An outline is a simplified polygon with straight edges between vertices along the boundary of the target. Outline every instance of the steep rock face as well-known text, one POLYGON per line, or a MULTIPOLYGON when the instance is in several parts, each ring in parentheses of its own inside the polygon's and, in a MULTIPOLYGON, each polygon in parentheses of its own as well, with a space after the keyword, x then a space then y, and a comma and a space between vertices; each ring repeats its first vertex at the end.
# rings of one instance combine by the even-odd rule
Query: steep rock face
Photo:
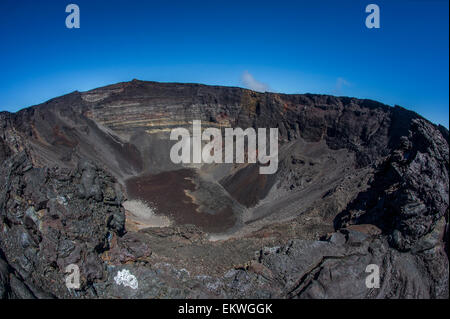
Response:
POLYGON ((394 244, 400 249, 405 250, 413 248, 423 236, 431 232, 439 221, 448 218, 449 195, 448 191, 448 169, 449 158, 447 141, 439 134, 436 128, 429 126, 422 120, 413 120, 409 136, 404 136, 401 140, 401 144, 387 159, 376 174, 369 190, 360 194, 349 208, 336 219, 339 228, 342 224, 361 223, 370 223, 378 226, 391 236, 394 244))
MULTIPOLYGON (((300 137, 311 142, 325 140, 330 148, 337 149, 346 148, 357 153, 360 167, 386 155, 398 146, 401 136, 407 135, 413 118, 421 118, 416 114, 397 106, 393 108, 374 101, 321 95, 289 95, 269 93, 259 93, 238 88, 215 87, 193 84, 168 84, 149 82, 134 81, 126 83, 122 83, 84 93, 75 92, 66 96, 51 100, 40 106, 23 110, 13 115, 4 112, 0 117, 4 132, 20 132, 28 137, 28 141, 57 153, 61 162, 70 162, 69 150, 93 156, 85 144, 100 143, 107 144, 97 151, 111 151, 114 158, 120 156, 125 158, 117 158, 117 162, 108 166, 120 166, 126 174, 128 165, 138 172, 148 163, 148 158, 142 158, 148 150, 140 149, 141 153, 137 152, 134 147, 140 148, 140 137, 168 131, 175 127, 191 127, 191 120, 202 120, 204 126, 229 127, 278 127, 281 141, 289 141, 300 137)), ((101 159, 105 161, 105 154, 99 154, 101 159)), ((90 148, 101 148, 96 144, 90 148)), ((8 145, 14 141, 7 141, 8 145)))
POLYGON ((132 81, 81 93, 76 92, 14 114, 0 112, 0 296, 13 298, 166 297, 399 298, 448 298, 448 212, 449 164, 448 131, 400 107, 390 107, 374 101, 332 96, 258 93, 238 88, 215 87, 193 84, 168 84, 132 81), (175 127, 191 127, 193 120, 201 120, 205 127, 279 127, 280 149, 278 173, 270 176, 258 175, 258 165, 206 165, 191 168, 189 186, 170 207, 179 207, 184 200, 205 219, 192 226, 178 221, 187 219, 168 214, 176 223, 170 227, 135 230, 125 228, 134 212, 126 212, 122 204, 130 195, 126 185, 139 177, 174 175, 181 167, 170 163, 168 133, 175 127), (65 287, 65 267, 71 264, 80 265, 81 289, 71 291, 65 287), (381 288, 368 290, 365 285, 366 267, 374 263, 381 268, 381 288), (117 274, 123 270, 131 271, 139 283, 137 290, 117 283, 117 274), (223 229, 208 222, 221 219, 236 222, 223 234, 208 234, 208 229, 223 229))

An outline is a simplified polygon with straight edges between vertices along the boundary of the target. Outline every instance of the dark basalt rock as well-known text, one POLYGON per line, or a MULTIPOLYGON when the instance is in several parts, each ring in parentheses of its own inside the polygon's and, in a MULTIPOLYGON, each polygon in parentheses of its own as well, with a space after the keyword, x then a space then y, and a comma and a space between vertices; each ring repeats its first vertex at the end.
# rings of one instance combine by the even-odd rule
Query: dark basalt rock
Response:
POLYGON ((431 232, 442 218, 448 219, 449 194, 448 165, 449 161, 448 144, 436 128, 428 125, 422 120, 413 120, 409 137, 404 136, 398 149, 394 150, 381 167, 374 179, 369 190, 361 194, 337 217, 335 222, 337 228, 351 224, 374 224, 390 235, 392 244, 400 250, 408 250, 418 243, 422 237, 431 232))
MULTIPOLYGON (((99 191, 114 187, 111 178, 93 164, 83 161, 75 171, 61 172, 57 169, 25 168, 32 165, 27 153, 19 153, 12 156, 3 163, 0 175, 1 184, 0 193, 2 200, 1 218, 2 232, 0 243, 4 254, 2 264, 2 275, 9 269, 3 264, 8 263, 10 268, 14 269, 26 283, 36 289, 42 289, 60 297, 70 297, 67 290, 61 285, 52 286, 57 279, 64 283, 65 267, 71 264, 81 264, 82 289, 89 290, 93 282, 104 278, 104 264, 98 253, 108 247, 108 238, 114 234, 122 234, 124 229, 124 212, 120 205, 106 205, 101 201, 102 195, 90 194, 81 198, 77 197, 78 193, 77 185, 90 186, 89 182, 96 181, 99 191), (84 178, 88 172, 88 178, 84 178), (53 281, 45 278, 53 278, 53 281)), ((37 296, 33 293, 27 294, 26 289, 18 284, 17 278, 9 282, 2 281, 4 287, 17 286, 18 291, 13 292, 19 297, 37 296)))

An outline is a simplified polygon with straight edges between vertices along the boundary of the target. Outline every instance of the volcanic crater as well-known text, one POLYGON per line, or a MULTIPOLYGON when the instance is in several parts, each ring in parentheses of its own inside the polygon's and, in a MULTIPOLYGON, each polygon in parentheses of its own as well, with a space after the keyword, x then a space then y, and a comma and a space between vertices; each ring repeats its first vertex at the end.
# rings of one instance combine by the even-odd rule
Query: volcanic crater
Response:
MULTIPOLYGON (((34 264, 59 277, 58 269, 67 261, 89 258, 83 273, 86 295, 95 285, 103 285, 104 296, 139 297, 159 296, 163 292, 150 286, 131 295, 111 288, 109 268, 133 264, 139 274, 149 276, 152 269, 168 264, 177 269, 185 268, 191 273, 217 279, 220 284, 204 283, 206 277, 192 278, 200 288, 183 292, 181 296, 310 297, 331 296, 370 297, 364 289, 339 289, 319 270, 328 267, 350 277, 368 261, 389 255, 391 274, 403 271, 400 260, 428 252, 416 268, 403 276, 426 278, 424 288, 405 288, 402 293, 418 296, 448 297, 448 260, 445 242, 448 231, 448 131, 399 106, 392 107, 372 100, 309 94, 290 95, 274 93, 260 93, 240 88, 191 84, 147 82, 134 80, 84 92, 75 92, 13 114, 0 112, 0 154, 3 164, 0 176, 3 180, 0 199, 2 217, 1 258, 15 269, 22 269, 9 260, 26 248, 46 255, 34 264), (174 143, 169 137, 171 130, 180 127, 190 130, 194 120, 201 120, 204 127, 279 128, 279 164, 277 172, 271 175, 259 175, 259 164, 174 164, 170 158, 170 150, 174 143), (9 238, 35 238, 35 243, 16 248, 21 239, 9 241, 9 238), (447 290, 438 279, 438 274, 447 268, 447 290), (91 235, 80 237, 79 232, 84 229, 91 235), (370 249, 354 252, 365 245, 372 245, 370 249), (70 245, 67 253, 57 250, 70 245), (29 216, 25 224, 19 216, 29 216), (325 257, 340 256, 329 262, 325 257), (48 238, 56 238, 57 246, 48 238)), ((67 291, 45 282, 39 274, 22 270, 20 278, 30 278, 29 287, 40 285, 57 296, 65 296, 67 291)), ((173 279, 168 269, 164 285, 187 291, 183 281, 173 279)), ((382 292, 399 296, 394 287, 405 282, 396 278, 382 292)), ((176 295, 180 290, 164 291, 176 295)))

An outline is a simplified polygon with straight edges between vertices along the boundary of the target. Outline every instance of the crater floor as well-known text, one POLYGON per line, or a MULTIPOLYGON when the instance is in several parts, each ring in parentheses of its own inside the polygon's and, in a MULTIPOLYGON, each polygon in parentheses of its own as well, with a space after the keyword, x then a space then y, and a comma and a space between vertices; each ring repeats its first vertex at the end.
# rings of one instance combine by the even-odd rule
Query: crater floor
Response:
POLYGON ((212 233, 220 233, 225 232, 234 226, 236 222, 236 218, 233 213, 232 208, 228 206, 220 207, 216 210, 215 207, 204 207, 208 202, 198 203, 197 199, 192 196, 193 192, 198 191, 198 186, 192 180, 197 177, 195 170, 191 169, 179 169, 181 170, 169 171, 157 174, 148 174, 128 179, 125 182, 128 198, 132 200, 139 200, 154 208, 154 213, 159 216, 166 216, 172 221, 174 225, 195 225, 205 232, 212 233))

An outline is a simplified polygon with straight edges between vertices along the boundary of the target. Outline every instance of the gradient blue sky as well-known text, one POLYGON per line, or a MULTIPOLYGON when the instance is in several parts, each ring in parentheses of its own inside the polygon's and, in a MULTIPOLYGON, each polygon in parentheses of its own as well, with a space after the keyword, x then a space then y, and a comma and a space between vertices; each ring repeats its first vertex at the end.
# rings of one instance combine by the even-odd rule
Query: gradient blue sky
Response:
POLYGON ((247 86, 262 83, 274 92, 291 93, 319 93, 370 98, 392 105, 397 104, 413 110, 434 122, 449 127, 449 2, 444 0, 424 1, 415 0, 269 1, 204 1, 84 0, 50 1, 0 0, 0 110, 14 111, 77 90, 81 91, 134 78, 145 80, 172 82, 190 82, 234 86, 247 86), (367 29, 364 22, 366 17, 365 6, 371 3, 377 3, 381 10, 381 29, 367 29), (67 29, 65 7, 70 3, 78 4, 81 11, 81 29, 67 29))

